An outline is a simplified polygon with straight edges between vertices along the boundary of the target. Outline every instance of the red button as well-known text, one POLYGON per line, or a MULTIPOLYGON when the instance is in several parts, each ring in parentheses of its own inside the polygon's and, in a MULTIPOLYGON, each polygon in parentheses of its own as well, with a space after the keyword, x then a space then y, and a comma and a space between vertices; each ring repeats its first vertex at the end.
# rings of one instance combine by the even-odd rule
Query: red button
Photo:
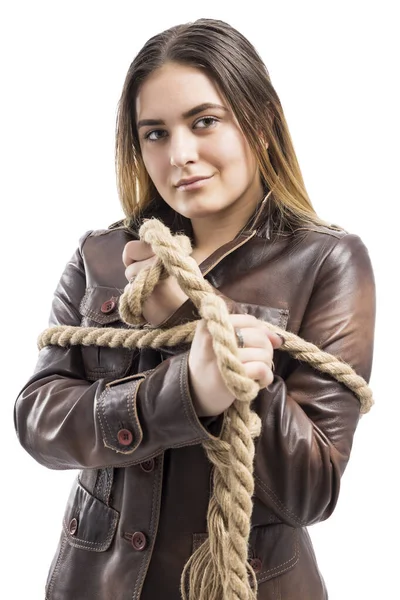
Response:
POLYGON ((145 534, 142 532, 135 532, 132 537, 132 538, 131 542, 134 549, 138 551, 142 551, 146 548, 147 544, 147 540, 145 534))
POLYGON ((114 300, 110 299, 103 303, 101 307, 101 312, 105 314, 108 314, 114 311, 116 306, 116 302, 114 300))
POLYGON ((78 525, 78 522, 76 518, 73 518, 70 522, 68 528, 70 534, 74 536, 77 531, 78 525))
POLYGON ((153 471, 155 464, 154 458, 141 463, 140 464, 141 469, 146 472, 150 472, 153 471))
POLYGON ((261 571, 262 567, 262 562, 261 560, 257 558, 254 558, 249 561, 249 562, 255 573, 257 573, 261 571))
POLYGON ((131 444, 133 439, 133 435, 132 435, 131 431, 130 431, 126 429, 122 429, 118 431, 117 437, 120 444, 126 446, 131 444))

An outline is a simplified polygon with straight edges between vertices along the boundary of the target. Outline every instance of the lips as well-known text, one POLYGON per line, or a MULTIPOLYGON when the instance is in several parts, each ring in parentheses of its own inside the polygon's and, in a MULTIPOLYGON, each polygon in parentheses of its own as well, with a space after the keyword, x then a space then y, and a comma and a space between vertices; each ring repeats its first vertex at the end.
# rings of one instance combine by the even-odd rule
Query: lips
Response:
POLYGON ((188 179, 183 179, 179 180, 175 187, 179 187, 184 185, 188 185, 201 180, 209 179, 212 176, 195 176, 197 177, 186 178, 188 179))

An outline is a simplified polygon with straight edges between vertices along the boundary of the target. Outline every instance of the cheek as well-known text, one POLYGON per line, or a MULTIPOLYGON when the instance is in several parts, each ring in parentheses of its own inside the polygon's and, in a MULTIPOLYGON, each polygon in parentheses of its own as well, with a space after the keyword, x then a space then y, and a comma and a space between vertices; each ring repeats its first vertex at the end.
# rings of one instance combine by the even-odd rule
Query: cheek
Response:
POLYGON ((246 140, 241 133, 235 130, 231 130, 219 139, 217 144, 213 145, 212 150, 216 162, 225 170, 229 170, 230 173, 235 172, 236 174, 241 173, 252 173, 255 167, 255 162, 250 148, 246 140))
POLYGON ((158 152, 151 152, 151 150, 142 153, 143 162, 146 169, 150 177, 155 184, 159 183, 161 184, 166 175, 168 168, 167 162, 165 157, 162 153, 158 152))

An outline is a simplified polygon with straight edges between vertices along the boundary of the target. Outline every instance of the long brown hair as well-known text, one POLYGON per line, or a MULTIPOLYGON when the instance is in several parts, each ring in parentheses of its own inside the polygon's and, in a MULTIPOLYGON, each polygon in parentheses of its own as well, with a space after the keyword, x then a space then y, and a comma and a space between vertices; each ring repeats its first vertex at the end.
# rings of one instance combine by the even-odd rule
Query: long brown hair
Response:
MULTIPOLYGON (((292 228, 325 225, 333 229, 338 228, 322 220, 316 213, 308 196, 280 100, 271 82, 267 68, 254 47, 241 33, 223 21, 211 19, 199 19, 194 22, 174 26, 150 38, 136 56, 128 70, 118 106, 116 128, 115 163, 118 193, 126 217, 124 226, 138 226, 145 210, 155 216, 168 210, 148 174, 142 158, 136 124, 136 99, 140 86, 149 75, 165 64, 170 62, 202 69, 217 86, 229 105, 257 160, 265 191, 273 191, 265 207, 265 217, 271 214, 271 203, 281 228, 292 228)), ((190 220, 174 213, 179 225, 190 220)))

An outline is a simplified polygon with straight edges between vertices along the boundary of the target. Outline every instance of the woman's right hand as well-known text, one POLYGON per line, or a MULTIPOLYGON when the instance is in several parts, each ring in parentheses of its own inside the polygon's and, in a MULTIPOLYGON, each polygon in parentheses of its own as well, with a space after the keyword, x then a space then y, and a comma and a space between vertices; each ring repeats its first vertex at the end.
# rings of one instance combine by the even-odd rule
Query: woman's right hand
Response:
MULTIPOLYGON (((222 413, 232 404, 235 399, 226 386, 220 373, 212 344, 212 339, 203 318, 197 325, 191 347, 188 360, 190 385, 194 407, 199 417, 216 416, 222 413)), ((281 346, 283 342, 282 338, 268 329, 265 323, 250 315, 244 314, 233 314, 229 316, 234 329, 240 328, 243 337, 244 347, 238 349, 239 359, 243 364, 247 376, 260 384, 260 388, 264 388, 271 384, 274 378, 272 369, 273 351, 281 346)))

